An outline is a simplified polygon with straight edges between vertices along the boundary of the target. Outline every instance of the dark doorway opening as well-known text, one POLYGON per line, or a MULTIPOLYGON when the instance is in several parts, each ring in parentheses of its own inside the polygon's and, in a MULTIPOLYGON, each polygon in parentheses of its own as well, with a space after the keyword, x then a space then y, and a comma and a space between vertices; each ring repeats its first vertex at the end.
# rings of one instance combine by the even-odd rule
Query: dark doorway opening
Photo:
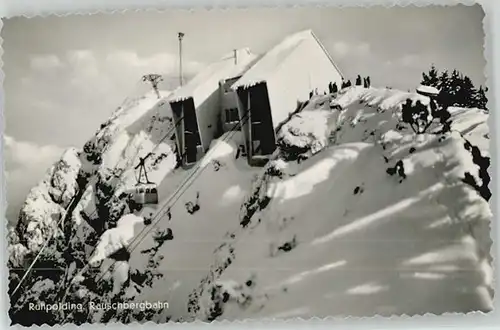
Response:
POLYGON ((250 145, 251 155, 268 155, 273 153, 276 147, 275 140, 274 130, 272 122, 271 108, 269 103, 267 87, 265 83, 261 83, 250 88, 248 95, 248 108, 250 112, 250 145))
POLYGON ((201 141, 199 131, 193 99, 191 98, 182 103, 183 105, 184 121, 184 152, 186 163, 192 163, 197 161, 198 146, 201 146, 201 141))

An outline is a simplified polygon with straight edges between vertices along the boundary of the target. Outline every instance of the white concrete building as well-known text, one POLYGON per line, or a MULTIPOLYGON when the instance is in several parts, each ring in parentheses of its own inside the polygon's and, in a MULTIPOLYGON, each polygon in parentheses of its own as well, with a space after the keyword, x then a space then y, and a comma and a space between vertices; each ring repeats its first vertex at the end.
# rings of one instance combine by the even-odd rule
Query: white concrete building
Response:
POLYGON ((221 81, 235 77, 240 77, 248 68, 257 57, 246 48, 231 52, 204 69, 185 85, 174 91, 167 99, 171 106, 174 122, 178 124, 176 130, 176 139, 183 165, 192 164, 199 160, 207 150, 212 140, 218 136, 221 125, 223 105, 228 103, 231 96, 226 96, 221 93, 221 81))
POLYGON ((340 86, 343 78, 342 74, 324 47, 311 30, 307 30, 292 35, 286 38, 263 56, 230 87, 237 93, 239 116, 245 124, 243 128, 246 144, 247 154, 249 158, 249 163, 254 164, 262 163, 276 148, 276 130, 297 108, 298 102, 308 101, 311 90, 318 90, 318 92, 328 91, 328 83, 333 82, 340 86))

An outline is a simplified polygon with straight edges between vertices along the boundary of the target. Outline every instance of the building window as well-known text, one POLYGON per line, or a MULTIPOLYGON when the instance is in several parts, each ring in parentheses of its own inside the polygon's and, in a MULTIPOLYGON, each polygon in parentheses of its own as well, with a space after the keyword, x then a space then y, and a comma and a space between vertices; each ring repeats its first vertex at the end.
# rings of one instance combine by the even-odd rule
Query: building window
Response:
POLYGON ((226 109, 225 111, 225 115, 226 123, 230 123, 239 122, 239 118, 238 109, 236 108, 232 108, 230 109, 226 109))

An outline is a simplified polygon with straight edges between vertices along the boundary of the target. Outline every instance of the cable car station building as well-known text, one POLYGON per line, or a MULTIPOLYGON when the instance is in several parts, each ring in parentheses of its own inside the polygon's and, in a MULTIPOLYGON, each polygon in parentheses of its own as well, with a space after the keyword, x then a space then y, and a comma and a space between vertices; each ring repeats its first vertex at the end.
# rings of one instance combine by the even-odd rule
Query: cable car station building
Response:
POLYGON ((223 57, 218 61, 210 65, 199 73, 185 85, 173 92, 168 98, 171 108, 174 123, 180 122, 176 127, 176 139, 178 150, 183 165, 188 166, 194 164, 205 154, 213 139, 218 137, 222 132, 219 131, 223 105, 232 106, 230 95, 221 94, 221 86, 223 81, 231 81, 240 76, 256 58, 248 49, 240 49, 223 57))
POLYGON ((248 48, 236 50, 204 69, 189 82, 172 93, 168 99, 171 107, 174 122, 181 122, 176 128, 176 140, 183 166, 189 166, 198 161, 207 151, 212 141, 224 132, 232 130, 241 123, 249 165, 263 165, 276 148, 276 132, 279 127, 297 107, 297 101, 308 101, 310 92, 314 90, 326 91, 330 82, 335 82, 339 87, 343 78, 340 71, 324 47, 311 30, 306 30, 289 36, 262 56, 255 56, 248 48))

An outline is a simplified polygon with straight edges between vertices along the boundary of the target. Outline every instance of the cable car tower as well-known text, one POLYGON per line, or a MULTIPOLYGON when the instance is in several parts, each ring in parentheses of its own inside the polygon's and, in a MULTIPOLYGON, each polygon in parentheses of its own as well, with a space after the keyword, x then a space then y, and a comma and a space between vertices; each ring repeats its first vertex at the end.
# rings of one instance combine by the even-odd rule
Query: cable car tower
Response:
POLYGON ((135 170, 139 169, 139 174, 137 180, 134 197, 135 202, 144 205, 158 205, 158 192, 156 184, 150 181, 147 175, 147 170, 145 165, 145 161, 153 154, 150 152, 144 157, 140 157, 139 164, 134 168, 135 170), (145 182, 142 181, 142 174, 144 171, 145 182))

